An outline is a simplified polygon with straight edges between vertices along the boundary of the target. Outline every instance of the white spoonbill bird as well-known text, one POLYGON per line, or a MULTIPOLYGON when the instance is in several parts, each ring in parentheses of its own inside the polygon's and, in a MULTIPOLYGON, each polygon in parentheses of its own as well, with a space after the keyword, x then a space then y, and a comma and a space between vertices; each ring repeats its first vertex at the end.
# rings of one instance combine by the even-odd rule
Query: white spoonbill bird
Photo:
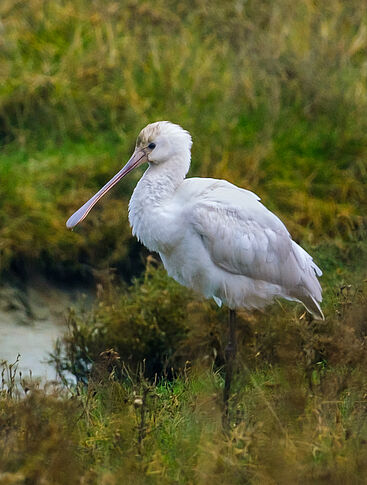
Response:
POLYGON ((136 186, 129 204, 129 220, 133 233, 149 250, 158 252, 169 275, 180 283, 197 291, 208 298, 212 297, 220 306, 222 302, 231 309, 242 308, 261 308, 278 296, 300 302, 318 319, 324 318, 319 304, 322 300, 321 287, 317 278, 322 273, 309 254, 292 240, 285 226, 278 217, 261 204, 259 197, 250 191, 238 187, 226 181, 209 178, 185 178, 190 166, 192 141, 189 133, 178 125, 167 121, 161 121, 147 125, 138 136, 134 153, 126 165, 67 221, 67 227, 72 228, 82 221, 100 198, 129 172, 144 163, 148 163, 148 168, 136 186))
POLYGON ((209 178, 185 178, 190 166, 192 141, 190 134, 178 125, 165 121, 148 124, 138 136, 134 153, 126 165, 67 221, 67 227, 72 228, 82 221, 100 198, 130 171, 144 163, 149 165, 134 191, 129 204, 129 219, 133 233, 149 250, 158 252, 169 275, 180 283, 197 291, 208 298, 213 297, 219 306, 223 303, 230 307, 229 330, 229 341, 225 353, 227 366, 223 397, 224 401, 224 425, 229 427, 228 404, 236 349, 235 338, 235 308, 261 308, 277 297, 301 302, 316 319, 324 318, 319 304, 322 300, 321 287, 317 278, 322 273, 309 254, 292 240, 290 234, 279 218, 262 205, 258 196, 226 181, 209 178))

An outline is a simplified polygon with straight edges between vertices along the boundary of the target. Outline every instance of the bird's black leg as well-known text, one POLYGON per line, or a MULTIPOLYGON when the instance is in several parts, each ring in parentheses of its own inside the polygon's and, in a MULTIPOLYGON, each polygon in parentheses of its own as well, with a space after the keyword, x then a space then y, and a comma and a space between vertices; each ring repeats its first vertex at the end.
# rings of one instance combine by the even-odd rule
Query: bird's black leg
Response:
POLYGON ((225 379, 223 398, 224 404, 223 425, 226 430, 230 429, 229 428, 229 402, 230 390, 232 381, 236 351, 236 314, 235 310, 229 309, 229 338, 228 343, 225 349, 226 368, 225 379))

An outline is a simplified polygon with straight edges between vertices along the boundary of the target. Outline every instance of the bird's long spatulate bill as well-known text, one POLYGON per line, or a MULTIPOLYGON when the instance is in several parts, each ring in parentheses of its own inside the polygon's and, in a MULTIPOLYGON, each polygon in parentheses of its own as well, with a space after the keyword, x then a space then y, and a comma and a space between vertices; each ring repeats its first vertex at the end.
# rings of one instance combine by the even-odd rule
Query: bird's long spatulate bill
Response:
POLYGON ((122 169, 108 182, 90 199, 70 217, 66 223, 67 228, 71 229, 74 227, 85 218, 93 207, 103 195, 104 195, 116 184, 126 175, 135 168, 143 163, 148 161, 147 159, 147 155, 144 150, 139 150, 134 152, 134 153, 130 159, 122 169))

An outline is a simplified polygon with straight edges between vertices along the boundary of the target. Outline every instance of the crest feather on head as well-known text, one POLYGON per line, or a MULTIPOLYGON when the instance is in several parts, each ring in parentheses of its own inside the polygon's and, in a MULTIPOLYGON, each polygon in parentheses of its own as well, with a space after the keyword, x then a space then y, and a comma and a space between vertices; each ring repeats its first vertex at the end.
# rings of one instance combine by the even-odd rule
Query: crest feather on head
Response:
POLYGON ((192 143, 191 136, 188 131, 184 130, 180 125, 172 123, 168 121, 159 121, 152 123, 148 124, 145 128, 142 129, 137 139, 136 147, 144 147, 148 145, 153 141, 160 135, 172 135, 181 137, 182 136, 189 139, 189 146, 191 147, 192 143))

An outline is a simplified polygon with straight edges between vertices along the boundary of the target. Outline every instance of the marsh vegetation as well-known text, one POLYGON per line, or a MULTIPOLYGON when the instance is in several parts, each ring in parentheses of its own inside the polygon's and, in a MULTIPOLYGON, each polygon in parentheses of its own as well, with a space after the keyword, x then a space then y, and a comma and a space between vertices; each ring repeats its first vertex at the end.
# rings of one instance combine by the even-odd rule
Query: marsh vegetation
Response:
POLYGON ((111 484, 128 483, 349 484, 365 483, 367 456, 367 380, 366 376, 367 294, 366 284, 367 134, 367 14, 360 1, 316 0, 196 1, 30 0, 26 2, 2 1, 0 5, 0 270, 2 283, 29 286, 40 274, 55 284, 95 288, 95 303, 79 304, 65 314, 69 330, 50 356, 64 384, 43 386, 18 374, 17 364, 3 363, 0 397, 0 484, 111 484), (193 133, 194 142, 191 175, 221 177, 255 192, 285 222, 295 240, 308 249, 323 270, 325 323, 309 321, 300 306, 279 302, 262 313, 240 312, 238 365, 230 404, 231 430, 226 434, 221 427, 224 350, 227 313, 169 280, 155 256, 151 256, 132 238, 127 220, 127 203, 139 173, 123 181, 74 233, 65 230, 65 220, 129 158, 137 132, 150 121, 161 119, 177 122, 193 133))

